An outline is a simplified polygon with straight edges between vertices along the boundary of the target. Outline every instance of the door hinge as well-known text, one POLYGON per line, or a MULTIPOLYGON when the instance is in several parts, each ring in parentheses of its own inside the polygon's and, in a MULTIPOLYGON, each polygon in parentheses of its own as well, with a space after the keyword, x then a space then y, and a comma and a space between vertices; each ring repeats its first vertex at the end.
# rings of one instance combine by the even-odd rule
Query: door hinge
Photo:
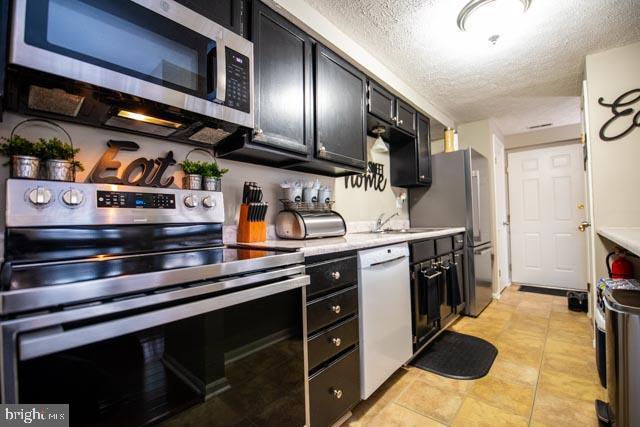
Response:
POLYGON ((498 272, 499 277, 503 276, 502 275, 501 269, 499 269, 498 272))
POLYGON ((417 336, 413 336, 413 344, 416 344, 417 342, 417 336))

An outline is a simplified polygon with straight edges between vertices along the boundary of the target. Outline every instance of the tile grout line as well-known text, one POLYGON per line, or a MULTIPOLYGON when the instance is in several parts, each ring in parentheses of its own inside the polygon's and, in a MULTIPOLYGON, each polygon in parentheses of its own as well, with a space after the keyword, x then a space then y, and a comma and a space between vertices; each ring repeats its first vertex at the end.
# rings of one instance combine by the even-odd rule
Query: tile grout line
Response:
POLYGON ((546 348, 550 327, 550 320, 553 308, 551 306, 551 310, 547 319, 546 329, 544 342, 543 347, 542 356, 540 362, 538 373, 538 378, 537 378, 534 390, 534 395, 532 404, 529 416, 529 420, 528 425, 531 426, 533 422, 533 414, 535 406, 538 391, 538 387, 540 382, 545 358, 546 348))

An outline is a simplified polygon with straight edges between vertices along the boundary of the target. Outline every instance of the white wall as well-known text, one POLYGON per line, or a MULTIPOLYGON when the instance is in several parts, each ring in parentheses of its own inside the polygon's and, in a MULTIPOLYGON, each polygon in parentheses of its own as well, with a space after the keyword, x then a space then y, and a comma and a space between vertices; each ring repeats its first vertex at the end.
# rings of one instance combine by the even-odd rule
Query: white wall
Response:
POLYGON ((496 221, 495 204, 495 189, 493 184, 495 180, 495 162, 493 156, 493 135, 504 141, 504 137, 495 123, 490 119, 460 125, 457 129, 459 137, 459 142, 460 148, 473 148, 488 159, 490 172, 491 192, 491 234, 495 253, 493 271, 493 291, 495 295, 499 292, 498 268, 497 260, 500 259, 498 251, 495 226, 496 221))
MULTIPOLYGON (((333 188, 336 201, 335 209, 343 215, 346 221, 373 221, 382 212, 391 213, 396 212, 395 197, 405 190, 388 185, 383 193, 361 189, 344 190, 344 179, 319 176, 246 163, 219 159, 219 164, 231 171, 223 179, 223 190, 225 201, 225 224, 230 225, 237 224, 242 188, 245 181, 256 181, 262 186, 265 194, 264 201, 269 202, 270 207, 267 219, 271 223, 280 209, 279 194, 279 184, 286 179, 320 180, 322 184, 333 188)), ((193 147, 183 144, 148 137, 64 122, 59 122, 70 134, 76 147, 81 149, 78 158, 86 167, 87 171, 78 173, 77 180, 83 182, 104 151, 108 140, 129 140, 140 144, 141 150, 134 152, 120 152, 117 157, 125 166, 131 161, 142 156, 152 158, 165 155, 171 149, 177 162, 181 162, 193 147)), ((57 136, 64 141, 64 135, 57 132, 53 127, 38 125, 28 125, 18 129, 17 133, 32 140, 42 137, 57 136)), ((0 137, 8 137, 13 127, 27 117, 5 112, 0 128, 0 137)), ((385 164, 385 175, 389 180, 389 154, 371 153, 370 159, 385 164)), ((175 178, 174 187, 180 187, 182 173, 177 165, 167 172, 166 177, 173 171, 175 178)), ((206 160, 209 156, 195 152, 189 158, 197 160, 206 160)), ((0 179, 7 179, 9 171, 8 167, 0 168, 0 179)), ((408 219, 408 213, 406 205, 400 212, 400 219, 408 219)), ((0 206, 4 206, 4 191, 0 191, 0 206)), ((0 209, 0 219, 4 225, 4 209, 0 209)), ((369 146, 373 143, 373 139, 369 137, 369 146)))
POLYGON ((582 129, 580 124, 575 124, 573 125, 562 126, 551 128, 541 129, 523 133, 506 135, 504 139, 505 149, 512 149, 528 147, 544 144, 580 139, 581 137, 582 129))
MULTIPOLYGON (((640 226, 640 199, 639 195, 640 181, 640 127, 635 127, 633 131, 625 137, 614 141, 602 141, 599 136, 599 130, 606 121, 612 117, 610 108, 598 105, 598 98, 603 97, 606 102, 612 102, 619 96, 632 89, 640 89, 640 42, 630 45, 586 56, 586 69, 587 91, 586 109, 589 125, 587 142, 590 144, 593 192, 592 196, 593 212, 592 224, 595 228, 607 226, 640 226)), ((596 238, 595 254, 596 268, 596 276, 601 277, 606 276, 605 256, 614 246, 603 238, 596 238)), ((640 110, 640 100, 623 108, 633 108, 633 114, 619 119, 615 126, 608 131, 613 134, 631 125, 633 118, 640 110)))

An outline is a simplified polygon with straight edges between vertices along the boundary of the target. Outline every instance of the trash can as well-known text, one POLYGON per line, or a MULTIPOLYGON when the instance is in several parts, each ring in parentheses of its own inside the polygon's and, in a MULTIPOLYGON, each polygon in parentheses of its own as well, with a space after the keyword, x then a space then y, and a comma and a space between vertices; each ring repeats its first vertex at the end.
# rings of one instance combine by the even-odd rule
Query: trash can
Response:
POLYGON ((610 424, 619 427, 625 427, 640 426, 640 294, 637 290, 619 289, 606 289, 604 293, 606 334, 607 389, 609 401, 608 408, 608 415, 610 424))

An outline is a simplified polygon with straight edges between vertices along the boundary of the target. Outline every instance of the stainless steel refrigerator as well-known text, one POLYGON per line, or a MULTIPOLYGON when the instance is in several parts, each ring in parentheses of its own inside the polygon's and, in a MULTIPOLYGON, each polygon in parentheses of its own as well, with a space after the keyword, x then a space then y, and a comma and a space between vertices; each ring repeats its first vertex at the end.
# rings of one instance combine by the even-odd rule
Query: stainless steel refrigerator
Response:
POLYGON ((491 232, 490 178, 489 163, 485 157, 473 149, 467 149, 449 153, 440 153, 432 156, 432 185, 427 188, 413 188, 409 190, 410 222, 412 227, 465 227, 467 231, 465 246, 465 286, 467 303, 464 314, 477 316, 492 300, 493 250, 491 232))

